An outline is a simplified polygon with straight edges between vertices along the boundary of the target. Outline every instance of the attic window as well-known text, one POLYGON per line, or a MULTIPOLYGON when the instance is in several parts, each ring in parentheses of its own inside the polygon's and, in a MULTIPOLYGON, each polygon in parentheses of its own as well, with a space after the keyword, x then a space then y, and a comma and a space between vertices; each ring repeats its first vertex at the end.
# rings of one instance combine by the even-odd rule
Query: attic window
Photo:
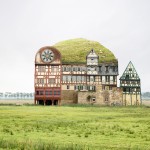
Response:
POLYGON ((106 66, 106 72, 108 72, 108 66, 106 66))
POLYGON ((129 68, 129 71, 132 71, 132 68, 129 68))
POLYGON ((126 75, 126 79, 129 79, 129 75, 126 75))

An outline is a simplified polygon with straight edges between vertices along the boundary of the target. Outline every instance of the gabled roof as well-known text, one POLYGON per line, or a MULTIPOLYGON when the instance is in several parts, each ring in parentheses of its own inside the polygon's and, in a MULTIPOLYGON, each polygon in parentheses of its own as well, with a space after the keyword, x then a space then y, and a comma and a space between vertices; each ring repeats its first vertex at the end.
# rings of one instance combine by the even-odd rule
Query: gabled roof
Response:
POLYGON ((87 57, 94 57, 98 58, 99 57, 94 50, 95 49, 91 49, 88 54, 87 57))
POLYGON ((120 80, 140 80, 139 76, 134 66, 131 61, 130 61, 123 74, 120 78, 120 80))

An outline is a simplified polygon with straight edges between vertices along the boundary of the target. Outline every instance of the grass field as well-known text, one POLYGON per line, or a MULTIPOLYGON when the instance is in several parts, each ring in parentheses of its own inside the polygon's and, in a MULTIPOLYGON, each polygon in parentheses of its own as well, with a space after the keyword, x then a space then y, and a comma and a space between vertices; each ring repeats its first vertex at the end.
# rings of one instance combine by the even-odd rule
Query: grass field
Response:
POLYGON ((59 107, 41 106, 0 106, 0 148, 3 149, 47 149, 58 150, 89 149, 93 150, 98 149, 115 149, 113 150, 133 149, 137 150, 138 149, 150 149, 150 108, 142 106, 143 107, 109 107, 87 106, 63 106, 59 107))

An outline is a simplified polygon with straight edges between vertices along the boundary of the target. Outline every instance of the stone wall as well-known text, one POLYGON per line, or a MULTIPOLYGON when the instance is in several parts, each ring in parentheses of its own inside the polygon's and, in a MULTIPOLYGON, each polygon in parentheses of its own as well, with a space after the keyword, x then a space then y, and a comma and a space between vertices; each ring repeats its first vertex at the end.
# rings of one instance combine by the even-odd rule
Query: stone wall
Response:
POLYGON ((122 105, 122 89, 115 87, 111 90, 102 90, 102 89, 101 85, 100 85, 96 87, 96 92, 83 91, 79 91, 78 94, 78 103, 83 104, 92 104, 107 105, 122 105))
POLYGON ((77 103, 77 97, 78 99, 77 93, 78 95, 77 91, 71 90, 62 90, 61 103, 62 104, 66 104, 77 103))

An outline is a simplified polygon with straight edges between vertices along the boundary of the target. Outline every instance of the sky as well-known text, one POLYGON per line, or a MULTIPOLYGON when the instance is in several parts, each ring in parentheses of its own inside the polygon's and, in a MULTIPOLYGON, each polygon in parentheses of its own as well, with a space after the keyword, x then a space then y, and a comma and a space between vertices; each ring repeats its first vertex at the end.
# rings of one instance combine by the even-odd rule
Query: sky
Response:
POLYGON ((150 71, 149 67, 150 61, 149 59, 150 55, 150 0, 21 0, 0 0, 0 92, 34 92, 34 61, 36 52, 43 46, 51 46, 58 42, 69 39, 78 38, 84 38, 90 40, 97 41, 113 52, 118 59, 119 65, 119 74, 118 79, 122 74, 129 62, 132 61, 141 79, 142 92, 150 91, 150 81, 149 83, 150 71))

